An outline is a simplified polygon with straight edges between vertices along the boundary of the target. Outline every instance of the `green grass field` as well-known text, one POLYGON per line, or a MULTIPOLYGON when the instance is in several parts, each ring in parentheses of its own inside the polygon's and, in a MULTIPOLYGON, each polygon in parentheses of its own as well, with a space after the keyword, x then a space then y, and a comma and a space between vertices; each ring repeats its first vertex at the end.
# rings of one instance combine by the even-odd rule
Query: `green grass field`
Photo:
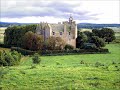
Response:
POLYGON ((32 57, 27 56, 22 58, 21 62, 19 66, 5 67, 0 67, 0 88, 3 90, 119 90, 120 88, 120 44, 110 44, 106 46, 110 51, 110 53, 106 54, 87 54, 75 55, 55 56, 41 56, 41 63, 38 65, 36 65, 32 64, 32 57), (98 66, 95 67, 96 64, 94 63, 98 62, 102 64, 104 64, 104 67, 103 65, 96 67, 98 66), (82 64, 81 61, 85 63, 82 64))

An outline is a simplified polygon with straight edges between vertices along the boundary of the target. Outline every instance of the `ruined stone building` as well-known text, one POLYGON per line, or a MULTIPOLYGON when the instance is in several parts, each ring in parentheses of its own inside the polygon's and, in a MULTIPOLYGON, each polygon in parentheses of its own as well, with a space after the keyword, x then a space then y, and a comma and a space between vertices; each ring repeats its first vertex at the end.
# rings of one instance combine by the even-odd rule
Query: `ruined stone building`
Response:
POLYGON ((57 24, 43 23, 38 24, 36 29, 36 33, 40 35, 43 35, 44 39, 45 40, 51 36, 56 37, 60 37, 64 40, 66 44, 70 44, 71 45, 75 47, 73 48, 76 48, 76 44, 77 32, 77 25, 75 21, 73 21, 73 19, 70 15, 69 21, 65 21, 61 23, 60 22, 57 24))

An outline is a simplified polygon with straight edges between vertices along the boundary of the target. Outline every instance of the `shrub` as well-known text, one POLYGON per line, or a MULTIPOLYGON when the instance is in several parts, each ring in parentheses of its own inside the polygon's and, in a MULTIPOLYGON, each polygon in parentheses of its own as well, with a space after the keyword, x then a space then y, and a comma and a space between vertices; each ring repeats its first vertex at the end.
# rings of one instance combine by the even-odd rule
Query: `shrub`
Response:
POLYGON ((37 53, 35 53, 32 59, 34 64, 39 64, 41 60, 40 57, 41 56, 37 53))
POLYGON ((9 52, 2 51, 4 52, 0 52, 0 66, 9 66, 18 65, 20 61, 21 57, 21 54, 15 51, 9 52))
POLYGON ((66 50, 73 50, 74 47, 72 45, 68 44, 66 44, 64 48, 66 50))

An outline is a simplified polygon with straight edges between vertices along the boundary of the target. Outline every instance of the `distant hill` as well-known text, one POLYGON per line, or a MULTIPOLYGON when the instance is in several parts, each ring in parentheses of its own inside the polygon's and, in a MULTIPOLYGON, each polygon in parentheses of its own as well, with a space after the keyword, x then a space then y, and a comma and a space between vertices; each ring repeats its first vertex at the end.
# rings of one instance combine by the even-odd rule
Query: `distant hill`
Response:
MULTIPOLYGON (((94 29, 94 28, 104 28, 104 27, 120 27, 120 24, 92 24, 92 23, 79 23, 79 24, 77 24, 77 26, 79 30, 80 28, 94 29)), ((13 23, 9 23, 9 22, 0 22, 0 27, 7 27, 12 25, 27 25, 27 24, 35 24, 35 23, 15 23, 14 21, 13 23)), ((37 24, 37 23, 36 23, 37 24)))
POLYGON ((78 29, 83 28, 91 29, 98 28, 113 27, 120 27, 120 24, 98 24, 86 23, 80 23, 78 24, 77 25, 78 29))
MULTIPOLYGON (((0 22, 0 27, 6 27, 14 25, 18 25, 18 26, 22 25, 35 24, 35 23, 22 23, 10 22, 0 22)), ((37 24, 38 23, 36 23, 36 24, 37 24)))

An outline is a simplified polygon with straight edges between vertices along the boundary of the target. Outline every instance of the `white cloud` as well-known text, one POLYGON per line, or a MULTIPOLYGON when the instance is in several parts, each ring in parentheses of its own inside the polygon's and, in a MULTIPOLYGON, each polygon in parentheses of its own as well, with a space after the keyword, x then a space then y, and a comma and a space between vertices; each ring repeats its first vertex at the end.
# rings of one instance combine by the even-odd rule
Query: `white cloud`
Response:
POLYGON ((72 15, 77 22, 78 23, 82 22, 95 23, 120 23, 120 14, 119 10, 120 2, 119 0, 113 0, 115 1, 109 0, 97 0, 99 1, 93 0, 63 0, 59 1, 53 0, 45 0, 47 1, 41 0, 1 0, 1 17, 0 21, 9 22, 15 22, 32 23, 36 23, 41 21, 55 23, 56 21, 56 23, 60 21, 66 20, 68 19, 70 14, 72 14, 72 15))

